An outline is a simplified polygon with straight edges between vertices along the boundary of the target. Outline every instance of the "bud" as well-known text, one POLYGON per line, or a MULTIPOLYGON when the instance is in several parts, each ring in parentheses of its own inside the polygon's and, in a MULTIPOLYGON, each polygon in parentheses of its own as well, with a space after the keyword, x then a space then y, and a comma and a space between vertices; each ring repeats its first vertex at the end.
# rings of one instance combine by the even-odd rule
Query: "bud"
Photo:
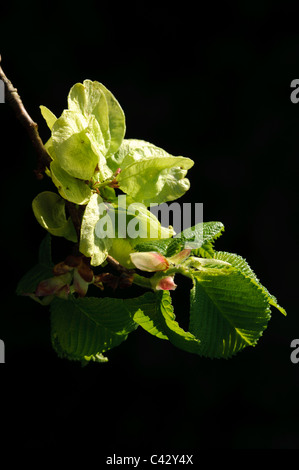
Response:
POLYGON ((174 276, 168 276, 159 280, 155 286, 153 288, 156 290, 175 290, 177 286, 174 282, 174 276))
POLYGON ((77 267, 74 271, 73 278, 73 285, 75 292, 77 292, 78 293, 80 297, 84 297, 86 295, 88 288, 89 284, 81 275, 78 268, 77 267))
POLYGON ((71 275, 69 273, 65 273, 67 274, 60 275, 41 281, 38 285, 35 294, 38 297, 46 296, 51 295, 56 295, 62 288, 70 283, 71 279, 71 275))
POLYGON ((63 261, 55 265, 53 269, 53 274, 56 276, 60 276, 58 275, 64 274, 71 271, 73 268, 68 265, 63 261))
POLYGON ((191 252, 191 249, 184 249, 175 255, 167 259, 170 261, 170 262, 177 265, 180 264, 188 258, 191 252))
POLYGON ((132 263, 140 270, 149 272, 162 271, 168 269, 169 263, 167 259, 162 255, 157 252, 138 252, 134 253, 131 253, 130 256, 132 263))

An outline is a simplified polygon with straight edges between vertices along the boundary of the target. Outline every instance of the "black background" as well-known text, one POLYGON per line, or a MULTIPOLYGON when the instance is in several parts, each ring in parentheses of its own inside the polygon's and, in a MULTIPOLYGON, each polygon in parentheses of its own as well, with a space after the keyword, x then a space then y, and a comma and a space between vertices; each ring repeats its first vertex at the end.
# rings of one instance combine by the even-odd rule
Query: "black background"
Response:
MULTIPOLYGON (((291 340, 299 338, 298 301, 297 207, 298 195, 299 106, 290 102, 291 81, 299 76, 299 8, 295 4, 249 1, 207 6, 187 1, 183 3, 149 2, 108 3, 91 1, 82 5, 63 1, 57 8, 50 2, 30 1, 1 6, 1 25, 0 40, 3 69, 17 88, 29 113, 38 124, 42 138, 46 140, 49 134, 39 112, 39 105, 44 104, 58 116, 66 106, 67 93, 72 85, 87 78, 100 81, 115 94, 126 114, 127 137, 150 141, 173 154, 192 158, 196 165, 188 172, 192 187, 179 202, 204 202, 204 221, 219 220, 225 224, 225 232, 217 242, 216 249, 234 252, 245 257, 263 283, 287 310, 287 319, 275 310, 267 329, 256 348, 249 348, 230 360, 209 360, 188 354, 138 329, 121 345, 108 353, 109 364, 91 364, 85 368, 57 357, 50 343, 49 311, 28 299, 15 297, 15 287, 19 279, 36 262, 38 246, 44 234, 31 212, 31 202, 37 193, 53 187, 48 180, 37 181, 33 172, 36 156, 27 135, 7 105, 0 104, 1 174, 1 252, 2 281, 0 337, 5 342, 6 363, 0 367, 2 428, 8 445, 29 449, 77 449, 86 446, 96 449, 100 464, 108 454, 137 455, 141 453, 196 452, 211 449, 299 449, 298 417, 299 365, 290 362, 291 340)), ((183 319, 189 301, 185 289, 177 288, 176 295, 178 318, 183 319)))

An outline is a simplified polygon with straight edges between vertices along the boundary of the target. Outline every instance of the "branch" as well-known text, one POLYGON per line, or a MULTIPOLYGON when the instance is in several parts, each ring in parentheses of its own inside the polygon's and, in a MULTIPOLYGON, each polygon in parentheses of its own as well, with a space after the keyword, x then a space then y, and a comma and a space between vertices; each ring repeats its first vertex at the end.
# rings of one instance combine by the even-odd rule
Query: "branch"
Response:
MULTIPOLYGON (((11 107, 15 113, 16 116, 26 130, 37 153, 38 157, 38 163, 37 170, 35 170, 36 175, 40 180, 43 176, 43 173, 47 167, 49 167, 51 162, 51 158, 46 150, 38 132, 38 125, 32 119, 26 110, 16 88, 12 85, 11 81, 7 78, 1 66, 0 64, 0 78, 5 84, 5 97, 6 101, 11 107)), ((1 65, 1 54, 0 56, 0 63, 1 65)))
POLYGON ((130 269, 129 269, 122 265, 115 259, 110 255, 108 255, 106 259, 107 262, 117 271, 121 273, 132 274, 134 271, 130 269))

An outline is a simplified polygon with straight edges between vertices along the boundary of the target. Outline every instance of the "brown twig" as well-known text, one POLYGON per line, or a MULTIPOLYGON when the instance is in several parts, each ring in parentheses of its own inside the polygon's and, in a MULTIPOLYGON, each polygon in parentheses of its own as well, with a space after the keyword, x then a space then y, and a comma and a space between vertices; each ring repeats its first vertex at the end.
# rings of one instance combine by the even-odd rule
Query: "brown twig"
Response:
POLYGON ((110 255, 108 255, 106 259, 107 262, 117 271, 121 273, 131 274, 133 271, 120 264, 119 262, 110 255))
MULTIPOLYGON (((12 85, 11 81, 7 78, 1 66, 0 64, 0 78, 4 82, 5 86, 5 100, 11 107, 15 113, 16 116, 26 130, 35 149, 37 153, 38 157, 38 163, 36 171, 35 169, 36 176, 40 179, 43 177, 43 173, 47 167, 49 167, 51 162, 51 158, 46 150, 38 132, 38 125, 32 119, 25 108, 16 88, 12 85)), ((1 65, 1 54, 0 56, 0 63, 1 65)))

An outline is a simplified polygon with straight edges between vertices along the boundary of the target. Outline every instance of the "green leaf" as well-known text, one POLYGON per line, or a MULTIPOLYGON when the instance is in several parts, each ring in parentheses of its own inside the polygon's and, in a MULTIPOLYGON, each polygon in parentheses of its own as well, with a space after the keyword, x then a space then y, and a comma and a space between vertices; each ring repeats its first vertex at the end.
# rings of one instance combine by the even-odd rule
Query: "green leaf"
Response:
POLYGON ((167 339, 175 346, 188 352, 199 353, 200 349, 200 341, 192 334, 182 329, 176 321, 171 301, 171 297, 168 291, 161 291, 155 294, 149 292, 143 296, 143 303, 141 308, 134 315, 134 321, 140 325, 144 330, 161 339, 167 339))
POLYGON ((270 311, 267 296, 252 280, 233 268, 219 270, 207 269, 194 274, 194 285, 190 294, 190 332, 201 341, 201 355, 211 358, 229 358, 247 346, 255 346, 266 327, 270 317, 270 311))
POLYGON ((207 241, 208 242, 204 242, 201 247, 198 248, 193 250, 193 254, 202 258, 213 258, 214 254, 213 242, 207 241))
POLYGON ((40 225, 53 235, 65 237, 68 240, 75 242, 77 241, 77 236, 71 218, 66 219, 65 208, 65 202, 58 194, 48 191, 44 191, 36 196, 32 203, 33 212, 40 225))
POLYGON ((53 264, 51 254, 51 238, 50 234, 47 234, 40 244, 39 250, 38 263, 25 274, 20 280, 17 286, 16 293, 18 295, 28 295, 34 293, 38 284, 43 280, 49 278, 53 276, 53 264))
POLYGON ((192 227, 188 228, 184 230, 180 233, 176 235, 176 238, 180 238, 185 241, 186 247, 189 246, 192 248, 194 242, 196 247, 193 251, 194 254, 197 255, 196 249, 198 249, 204 246, 208 243, 213 244, 215 240, 221 236, 224 230, 224 226, 220 221, 215 221, 209 222, 199 223, 192 227))
POLYGON ((277 308, 283 315, 287 314, 285 309, 278 304, 276 297, 270 294, 268 290, 263 286, 251 268, 248 264, 246 260, 239 255, 231 253, 216 251, 214 255, 214 259, 216 259, 228 262, 236 269, 249 278, 259 287, 260 287, 266 296, 269 302, 269 304, 277 308))
POLYGON ((209 255, 208 257, 212 257, 213 251, 212 245, 215 239, 219 237, 225 228, 221 222, 204 222, 195 225, 194 227, 189 228, 169 239, 153 240, 137 243, 134 247, 135 251, 156 251, 167 257, 171 257, 180 251, 185 248, 191 248, 195 246, 198 247, 192 251, 194 254, 202 257, 209 255))
POLYGON ((135 312, 143 305, 143 296, 133 299, 124 299, 86 297, 76 299, 70 295, 69 300, 64 300, 56 298, 51 305, 51 334, 53 346, 59 355, 65 357, 78 360, 87 359, 91 356, 97 355, 109 350, 117 346, 122 342, 127 339, 128 334, 136 329, 137 325, 133 319, 135 312))
POLYGON ((171 156, 165 151, 146 142, 140 141, 130 141, 128 146, 121 149, 121 157, 114 159, 120 163, 119 166, 122 170, 117 177, 120 189, 129 195, 135 200, 148 206, 152 203, 157 204, 176 199, 180 197, 189 189, 190 185, 189 180, 185 178, 188 169, 192 167, 194 163, 191 159, 171 156), (126 151, 129 152, 126 156, 123 156, 126 151), (139 146, 135 143, 138 142, 139 146))
POLYGON ((50 175, 54 184, 57 188, 60 195, 65 199, 76 204, 87 204, 90 198, 92 193, 90 188, 85 181, 79 179, 72 176, 63 169, 55 159, 50 165, 50 175))

